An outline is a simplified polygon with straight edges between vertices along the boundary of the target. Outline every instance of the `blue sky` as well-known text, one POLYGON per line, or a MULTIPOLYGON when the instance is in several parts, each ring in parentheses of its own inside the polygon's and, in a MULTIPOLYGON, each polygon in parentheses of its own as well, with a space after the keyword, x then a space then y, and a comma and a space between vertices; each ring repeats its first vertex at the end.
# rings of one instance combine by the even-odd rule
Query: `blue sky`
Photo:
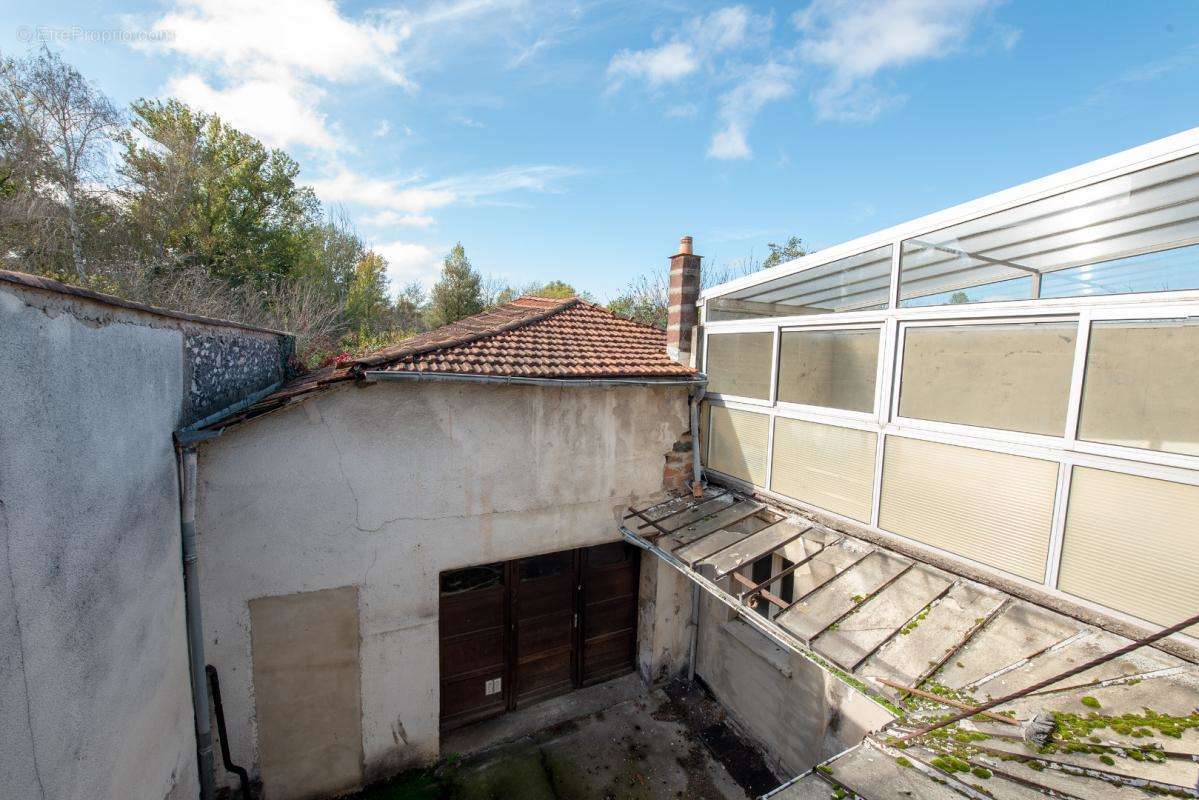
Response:
POLYGON ((765 244, 795 233, 819 248, 1199 124, 1199 2, 1094 3, 1035 0, 821 0, 787 5, 656 2, 531 3, 518 0, 452 0, 434 3, 190 0, 121 4, 91 1, 8 4, 0 13, 0 51, 21 55, 42 37, 122 105, 142 96, 178 96, 293 154, 327 206, 344 206, 364 238, 389 258, 394 286, 413 279, 430 284, 449 245, 461 240, 479 271, 521 284, 558 278, 607 300, 641 272, 662 266, 684 232, 696 237, 696 250, 716 265, 766 253, 765 244))

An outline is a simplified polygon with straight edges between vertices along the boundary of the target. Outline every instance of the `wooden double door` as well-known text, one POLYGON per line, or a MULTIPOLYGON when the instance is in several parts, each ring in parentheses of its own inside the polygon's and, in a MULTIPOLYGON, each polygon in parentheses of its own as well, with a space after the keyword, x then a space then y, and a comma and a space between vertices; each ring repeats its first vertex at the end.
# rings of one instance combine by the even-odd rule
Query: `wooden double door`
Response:
POLYGON ((634 669, 640 550, 621 542, 445 572, 440 577, 440 718, 443 731, 628 673, 634 669))

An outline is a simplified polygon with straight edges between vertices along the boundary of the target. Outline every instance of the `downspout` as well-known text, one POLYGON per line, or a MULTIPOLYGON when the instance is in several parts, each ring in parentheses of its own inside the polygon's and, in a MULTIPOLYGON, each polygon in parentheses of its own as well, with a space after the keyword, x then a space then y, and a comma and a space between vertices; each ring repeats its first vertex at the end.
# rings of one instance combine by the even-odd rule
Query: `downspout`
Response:
POLYGON ((208 701, 201 614, 198 554, 195 523, 195 500, 197 465, 197 455, 194 446, 181 449, 182 471, 181 500, 181 526, 186 626, 190 665, 201 800, 213 800, 214 790, 213 745, 208 701))
MULTIPOLYGON (((691 444, 693 476, 692 491, 694 498, 702 497, 703 488, 699 430, 699 407, 706 390, 706 376, 704 381, 689 394, 690 410, 691 444)), ((700 586, 693 583, 692 588, 690 627, 690 643, 688 657, 688 681, 694 682, 697 658, 700 606, 700 586)))
POLYGON ((700 429, 699 422, 699 407, 706 392, 707 377, 702 375, 703 381, 690 394, 690 424, 693 477, 692 488, 693 495, 696 499, 702 496, 702 470, 699 434, 700 429))
MULTIPOLYGON (((184 584, 185 619, 188 648, 201 800, 213 800, 215 793, 214 755, 201 612, 201 600, 199 578, 199 559, 195 522, 197 471, 197 443, 221 436, 224 428, 203 429, 222 421, 273 393, 282 385, 280 381, 247 396, 235 403, 175 431, 173 437, 180 459, 181 478, 180 493, 180 514, 184 584)), ((222 736, 222 748, 228 747, 222 736)))

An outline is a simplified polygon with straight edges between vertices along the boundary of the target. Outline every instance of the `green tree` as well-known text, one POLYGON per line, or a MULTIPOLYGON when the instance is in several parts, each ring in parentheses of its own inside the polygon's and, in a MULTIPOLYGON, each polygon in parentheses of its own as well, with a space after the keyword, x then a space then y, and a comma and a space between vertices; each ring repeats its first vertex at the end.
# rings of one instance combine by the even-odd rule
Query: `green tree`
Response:
POLYGON ((306 271, 315 257, 312 229, 320 224, 320 206, 311 188, 297 185, 298 164, 280 149, 268 150, 261 142, 223 123, 217 116, 198 112, 177 101, 139 100, 132 105, 132 128, 120 135, 123 161, 120 172, 127 184, 122 191, 143 258, 159 266, 200 264, 232 285, 247 283, 261 286, 306 271))
POLYGON ((399 330, 414 333, 424 332, 426 326, 425 322, 428 311, 428 301, 423 287, 417 282, 411 282, 403 288, 397 296, 393 306, 392 314, 395 328, 399 330))
POLYGON ((583 295, 579 291, 569 284, 560 280, 554 280, 541 285, 535 285, 528 288, 525 293, 541 297, 559 299, 565 299, 583 295))
POLYGON ((387 262, 382 256, 372 251, 366 253, 356 265, 354 278, 349 288, 345 306, 345 315, 350 329, 357 332, 359 336, 374 335, 389 327, 390 306, 387 295, 387 262))
POLYGON ((765 269, 779 265, 806 255, 806 251, 803 246, 802 240, 797 236, 790 236, 784 245, 780 245, 772 242, 767 244, 770 253, 762 263, 761 268, 765 269))
POLYGON ((44 47, 37 55, 21 60, 4 59, 0 66, 0 155, 4 200, 0 216, 6 228, 16 222, 13 238, 23 250, 27 239, 43 244, 49 259, 39 264, 45 269, 64 272, 66 263, 78 282, 88 284, 90 271, 85 255, 91 215, 108 209, 91 189, 105 174, 107 146, 121 118, 109 99, 57 54, 44 47), (25 191, 15 194, 8 191, 20 187, 25 191))
POLYGON ((309 243, 306 248, 311 252, 296 266, 295 273, 319 287, 322 292, 344 303, 356 276, 358 265, 367 254, 367 249, 344 212, 336 211, 324 223, 313 227, 308 231, 309 243))
POLYGON ((435 327, 451 323, 484 310, 481 281, 479 274, 475 271, 465 253, 463 246, 458 242, 445 257, 440 278, 433 288, 431 294, 431 325, 435 327))
POLYGON ((589 293, 580 291, 568 283, 560 280, 554 280, 544 283, 529 283, 522 288, 518 288, 501 279, 492 277, 483 280, 483 293, 485 308, 493 308, 510 302, 522 296, 532 296, 555 299, 567 299, 573 297, 579 297, 590 302, 595 302, 589 293))

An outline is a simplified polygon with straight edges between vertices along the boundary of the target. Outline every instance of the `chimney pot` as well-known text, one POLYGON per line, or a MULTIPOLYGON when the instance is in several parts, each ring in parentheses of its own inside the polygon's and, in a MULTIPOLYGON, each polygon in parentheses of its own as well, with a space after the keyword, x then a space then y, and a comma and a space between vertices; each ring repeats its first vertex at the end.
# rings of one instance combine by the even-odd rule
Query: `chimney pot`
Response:
POLYGON ((680 252, 670 258, 667 331, 667 352, 670 359, 693 367, 692 332, 698 321, 697 304, 699 294, 701 257, 693 254, 692 236, 683 236, 680 241, 680 252))

